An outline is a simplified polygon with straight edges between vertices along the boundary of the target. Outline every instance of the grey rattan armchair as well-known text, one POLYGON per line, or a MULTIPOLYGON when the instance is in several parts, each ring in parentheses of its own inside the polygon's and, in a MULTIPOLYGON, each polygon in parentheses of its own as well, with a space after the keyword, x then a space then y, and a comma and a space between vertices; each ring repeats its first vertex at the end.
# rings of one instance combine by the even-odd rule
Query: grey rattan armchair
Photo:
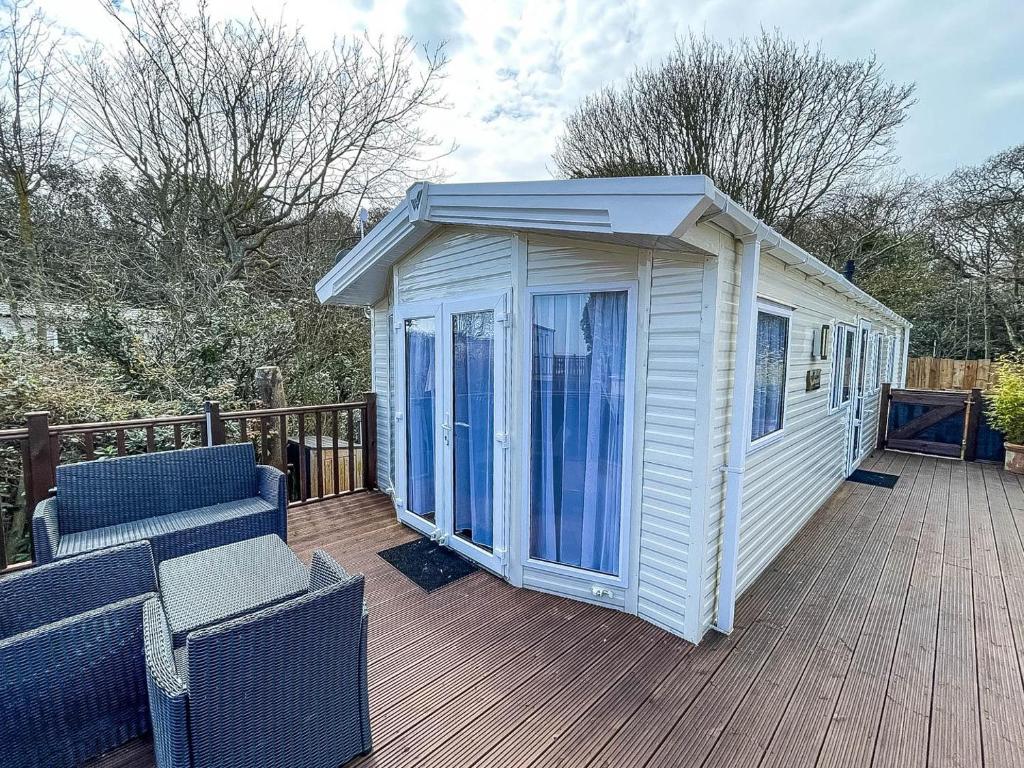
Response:
POLYGON ((291 766, 306 768, 335 768, 371 749, 366 670, 367 615, 363 603, 363 576, 350 576, 322 550, 313 554, 308 592, 251 614, 190 633, 184 646, 176 649, 159 599, 148 601, 144 614, 146 658, 156 760, 158 768, 249 768, 291 766))
POLYGON ((0 579, 0 768, 59 768, 73 766, 146 732, 149 725, 142 629, 143 604, 156 596, 156 573, 149 543, 137 542, 33 568, 0 579))

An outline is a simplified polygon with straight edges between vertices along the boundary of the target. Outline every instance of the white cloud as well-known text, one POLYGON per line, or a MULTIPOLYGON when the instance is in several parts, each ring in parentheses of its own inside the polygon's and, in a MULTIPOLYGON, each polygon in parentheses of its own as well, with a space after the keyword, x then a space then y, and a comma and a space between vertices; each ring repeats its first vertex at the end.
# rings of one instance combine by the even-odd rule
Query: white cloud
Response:
MULTIPOLYGON (((1024 4, 1017 0, 975 0, 969 4, 928 0, 572 0, 325 0, 313 4, 304 0, 211 0, 211 11, 222 16, 243 16, 252 10, 299 23, 315 45, 327 45, 334 36, 365 31, 371 35, 411 34, 421 42, 449 40, 450 65, 444 87, 452 108, 429 119, 428 127, 442 138, 456 141, 460 148, 444 161, 452 180, 542 178, 551 175, 551 156, 563 120, 582 96, 606 84, 621 81, 633 67, 658 60, 670 50, 677 35, 702 32, 721 39, 757 34, 762 27, 779 28, 786 36, 820 45, 831 55, 848 58, 876 53, 893 79, 918 83, 918 102, 899 138, 906 169, 934 176, 1022 141, 1018 128, 1024 120, 1024 58, 1019 55, 1019 32, 1024 26, 1024 4)), ((62 24, 89 38, 116 39, 116 29, 92 3, 75 0, 43 0, 44 7, 62 24)))
POLYGON ((1021 79, 1006 81, 994 85, 988 89, 985 94, 986 100, 991 104, 998 107, 1009 105, 1015 102, 1024 100, 1024 78, 1021 79))

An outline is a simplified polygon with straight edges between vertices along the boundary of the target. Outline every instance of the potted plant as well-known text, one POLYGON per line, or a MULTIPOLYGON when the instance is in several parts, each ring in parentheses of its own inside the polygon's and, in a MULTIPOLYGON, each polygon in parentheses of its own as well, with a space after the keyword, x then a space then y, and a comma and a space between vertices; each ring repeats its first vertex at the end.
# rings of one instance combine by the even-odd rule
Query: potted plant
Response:
POLYGON ((988 402, 986 413, 990 425, 1004 434, 1005 457, 1004 464, 1006 470, 1024 475, 1024 355, 1012 354, 1000 358, 997 368, 995 384, 985 397, 988 402))

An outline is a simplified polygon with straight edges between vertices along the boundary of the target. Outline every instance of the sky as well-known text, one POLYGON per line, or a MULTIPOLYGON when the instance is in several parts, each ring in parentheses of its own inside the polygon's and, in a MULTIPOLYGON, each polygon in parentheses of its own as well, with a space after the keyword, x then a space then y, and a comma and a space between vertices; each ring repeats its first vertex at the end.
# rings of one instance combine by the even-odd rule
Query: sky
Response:
MULTIPOLYGON (((441 161, 449 181, 489 181, 551 178, 556 172, 551 159, 563 121, 583 96, 608 83, 620 82, 635 66, 657 62, 671 50, 677 37, 693 32, 724 40, 759 34, 760 28, 777 28, 788 38, 817 45, 836 59, 855 59, 875 53, 892 81, 916 83, 916 103, 897 138, 902 169, 925 178, 939 178, 959 166, 976 164, 1000 150, 1024 142, 1024 0, 646 0, 315 0, 208 0, 213 16, 245 16, 253 11, 299 25, 313 44, 328 46, 335 35, 408 35, 425 44, 446 41, 450 61, 443 87, 449 107, 427 119, 426 128, 458 148, 441 161)), ((116 31, 95 0, 39 0, 48 17, 86 40, 116 41, 116 31)))

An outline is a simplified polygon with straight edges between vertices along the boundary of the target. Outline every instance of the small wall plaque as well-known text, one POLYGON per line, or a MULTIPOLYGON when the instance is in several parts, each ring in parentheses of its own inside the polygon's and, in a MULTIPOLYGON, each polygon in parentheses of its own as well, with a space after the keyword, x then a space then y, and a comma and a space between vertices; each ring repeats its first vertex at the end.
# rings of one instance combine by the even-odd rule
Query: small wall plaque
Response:
POLYGON ((812 391, 820 389, 821 385, 821 369, 819 368, 807 370, 806 379, 806 391, 812 391))

